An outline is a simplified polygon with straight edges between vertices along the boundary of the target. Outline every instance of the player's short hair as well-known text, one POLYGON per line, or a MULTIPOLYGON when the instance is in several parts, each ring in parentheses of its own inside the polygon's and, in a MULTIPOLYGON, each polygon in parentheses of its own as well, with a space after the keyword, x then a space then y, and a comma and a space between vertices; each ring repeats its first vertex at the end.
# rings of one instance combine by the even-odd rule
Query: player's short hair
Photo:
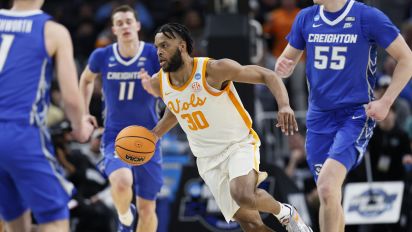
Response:
POLYGON ((112 10, 111 17, 111 21, 113 24, 113 18, 114 14, 118 13, 119 12, 132 12, 134 15, 137 21, 139 21, 139 20, 138 16, 136 12, 131 6, 127 5, 121 5, 117 7, 112 10))
POLYGON ((191 54, 193 50, 193 39, 192 39, 189 31, 186 26, 183 25, 178 23, 168 23, 163 25, 158 29, 156 33, 163 33, 167 38, 172 39, 176 38, 176 34, 186 42, 186 44, 188 54, 191 54))

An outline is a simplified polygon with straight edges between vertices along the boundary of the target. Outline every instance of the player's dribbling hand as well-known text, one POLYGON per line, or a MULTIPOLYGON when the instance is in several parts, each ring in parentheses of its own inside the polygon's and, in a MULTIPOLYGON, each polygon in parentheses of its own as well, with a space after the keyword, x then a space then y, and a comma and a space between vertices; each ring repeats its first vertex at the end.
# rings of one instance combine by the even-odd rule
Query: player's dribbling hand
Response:
POLYGON ((74 139, 81 143, 84 143, 88 141, 90 137, 93 132, 94 128, 95 128, 93 124, 93 117, 95 121, 95 119, 93 116, 89 115, 84 115, 82 118, 81 123, 82 124, 77 127, 73 128, 73 130, 71 133, 74 139))
POLYGON ((372 101, 367 104, 366 108, 366 112, 367 116, 377 121, 381 121, 385 119, 388 114, 390 106, 381 99, 373 101, 372 101))
POLYGON ((292 73, 295 66, 295 62, 292 60, 282 56, 280 57, 279 57, 275 65, 275 72, 279 77, 284 78, 289 77, 292 73))
POLYGON ((279 108, 278 113, 278 118, 277 116, 278 121, 276 125, 276 127, 280 127, 282 131, 285 135, 293 135, 295 131, 298 131, 298 126, 295 117, 294 112, 291 108, 290 106, 287 106, 279 108))

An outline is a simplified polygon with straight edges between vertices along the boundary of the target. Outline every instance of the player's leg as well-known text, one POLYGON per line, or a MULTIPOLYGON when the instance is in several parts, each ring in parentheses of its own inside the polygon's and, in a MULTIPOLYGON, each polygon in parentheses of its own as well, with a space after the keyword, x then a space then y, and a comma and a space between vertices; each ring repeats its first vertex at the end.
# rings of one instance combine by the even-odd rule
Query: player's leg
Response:
POLYGON ((352 109, 346 109, 336 113, 337 124, 341 125, 338 129, 333 139, 333 143, 328 152, 328 158, 323 165, 320 171, 317 183, 319 196, 321 205, 320 210, 320 226, 322 232, 337 232, 344 231, 344 218, 343 209, 341 204, 342 196, 342 186, 347 173, 361 160, 373 131, 375 124, 373 120, 366 118, 364 107, 359 107, 352 109), (338 218, 338 223, 335 222, 338 218))
POLYGON ((57 220, 52 222, 40 224, 38 227, 38 231, 41 232, 69 232, 69 222, 66 218, 66 220, 57 220))
POLYGON ((238 222, 243 230, 243 231, 248 232, 274 232, 264 224, 258 211, 256 210, 252 210, 241 208, 236 212, 236 213, 233 218, 238 222))
MULTIPOLYGON (((5 226, 9 231, 14 232, 18 231, 25 232, 30 232, 31 220, 30 211, 27 206, 23 201, 11 177, 6 170, 3 169, 2 164, 8 163, 8 166, 12 166, 10 163, 3 159, 1 159, 0 166, 0 217, 5 221, 5 226)), ((4 232, 1 229, 0 232, 4 232)), ((2 155, 0 151, 0 156, 2 155)))
MULTIPOLYGON (((69 211, 67 205, 73 190, 73 185, 63 177, 60 166, 55 158, 51 142, 43 132, 35 127, 16 127, 14 131, 20 131, 20 135, 16 137, 18 148, 10 148, 14 152, 11 152, 14 165, 7 170, 22 200, 32 212, 39 226, 38 227, 40 231, 69 232, 69 211)), ((14 202, 12 203, 18 205, 18 203, 14 202)))
MULTIPOLYGON (((5 225, 5 230, 6 228, 8 232, 19 232, 19 231, 23 232, 27 232, 31 231, 31 225, 32 221, 31 218, 31 214, 29 210, 26 210, 22 215, 15 219, 11 221, 7 221, 5 225)), ((0 232, 3 232, 1 229, 0 232)))
POLYGON ((256 187, 257 185, 258 175, 256 170, 252 170, 246 175, 240 176, 235 178, 230 181, 230 191, 234 200, 241 208, 263 212, 271 213, 286 227, 287 231, 294 232, 310 232, 312 231, 304 222, 293 206, 279 202, 271 195, 264 190, 256 187))
POLYGON ((137 207, 139 218, 137 226, 137 232, 154 232, 157 230, 158 224, 158 220, 156 212, 156 201, 154 200, 147 200, 143 198, 139 197, 137 197, 137 207))
POLYGON ((258 147, 258 143, 247 143, 241 145, 238 149, 231 154, 228 159, 228 165, 230 185, 230 193, 233 199, 241 208, 274 214, 279 221, 286 226, 289 231, 312 231, 305 224, 296 211, 292 206, 278 202, 266 191, 257 187, 268 175, 264 172, 260 172, 259 169, 260 156, 258 147), (295 220, 291 220, 292 216, 295 220))
POLYGON ((253 210, 257 210, 263 212, 275 214, 279 214, 281 207, 281 203, 277 201, 268 193, 266 191, 256 187, 258 178, 258 173, 254 170, 250 170, 248 174, 240 176, 235 178, 230 181, 230 191, 231 195, 238 205, 242 208, 253 210))
POLYGON ((130 229, 136 216, 131 205, 133 194, 133 174, 130 166, 125 163, 118 158, 115 154, 114 147, 114 140, 115 136, 110 133, 106 132, 103 137, 102 144, 102 152, 104 155, 104 170, 105 174, 109 177, 109 181, 111 186, 111 194, 118 216, 120 222, 119 227, 119 231, 126 230, 130 230, 130 229), (111 141, 107 143, 104 141, 111 141))
POLYGON ((116 209, 121 223, 127 226, 131 225, 135 217, 131 211, 130 207, 133 195, 132 184, 133 186, 133 177, 132 172, 128 167, 124 167, 116 170, 110 173, 109 177, 109 181, 111 186, 111 193, 114 205, 116 209))
POLYGON ((322 232, 336 232, 343 231, 342 227, 344 220, 343 214, 343 210, 341 204, 342 196, 341 194, 343 182, 345 178, 347 172, 345 166, 339 162, 333 159, 327 159, 322 168, 320 172, 318 180, 317 185, 320 201, 320 207, 319 218, 320 228, 322 232))
MULTIPOLYGON (((133 167, 133 172, 135 180, 135 192, 137 196, 137 209, 139 217, 137 228, 137 232, 156 232, 158 225, 158 220, 156 212, 156 199, 157 195, 160 191, 163 183, 161 163, 160 164, 160 159, 158 160, 152 158, 149 162, 141 166, 133 167)), ((161 154, 155 154, 156 156, 161 154)))

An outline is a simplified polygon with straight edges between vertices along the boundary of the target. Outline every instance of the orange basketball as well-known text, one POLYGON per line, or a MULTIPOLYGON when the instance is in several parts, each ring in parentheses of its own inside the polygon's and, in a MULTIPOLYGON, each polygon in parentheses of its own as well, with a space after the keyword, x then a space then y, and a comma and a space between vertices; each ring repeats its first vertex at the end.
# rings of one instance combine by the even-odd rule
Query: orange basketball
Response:
POLYGON ((127 163, 134 166, 142 165, 150 160, 154 154, 156 146, 155 147, 156 136, 150 131, 144 127, 140 126, 136 126, 132 125, 125 128, 120 131, 116 138, 115 145, 115 149, 117 156, 127 163))

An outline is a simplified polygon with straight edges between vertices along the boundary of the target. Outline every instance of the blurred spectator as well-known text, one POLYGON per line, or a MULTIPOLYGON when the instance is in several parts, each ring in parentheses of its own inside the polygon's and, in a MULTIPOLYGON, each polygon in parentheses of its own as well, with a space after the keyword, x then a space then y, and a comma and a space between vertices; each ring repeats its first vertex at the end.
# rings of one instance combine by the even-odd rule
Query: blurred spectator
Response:
MULTIPOLYGON (((272 54, 274 58, 273 64, 271 67, 275 67, 274 63, 281 54, 288 43, 286 37, 291 29, 295 18, 300 10, 296 5, 296 0, 281 0, 281 6, 270 13, 269 19, 265 22, 264 26, 264 30, 271 38, 273 42, 272 49, 272 54)), ((292 108, 296 110, 307 110, 307 96, 306 92, 307 90, 305 78, 305 65, 303 61, 299 61, 299 62, 296 66, 292 75, 290 78, 286 79, 286 83, 288 87, 289 92, 294 94, 290 94, 292 108)))
POLYGON ((55 84, 52 84, 51 93, 51 103, 48 110, 47 115, 48 118, 47 123, 47 127, 51 127, 61 122, 65 119, 65 116, 63 111, 61 107, 62 103, 62 99, 60 91, 57 85, 57 83, 53 83, 55 84))
MULTIPOLYGON (((382 72, 390 77, 392 77, 397 63, 396 63, 395 59, 390 56, 386 56, 383 64, 383 68, 382 72)), ((412 108, 412 81, 409 81, 408 83, 403 89, 399 95, 399 98, 405 99, 409 105, 410 108, 412 108)))
POLYGON ((80 22, 79 22, 78 26, 76 30, 73 38, 74 40, 74 53, 77 60, 84 66, 86 62, 87 64, 87 59, 90 53, 93 51, 96 39, 96 35, 95 26, 94 22, 91 20, 84 20, 80 22))
POLYGON ((375 128, 373 137, 370 141, 369 149, 371 156, 372 171, 374 180, 377 181, 403 180, 405 176, 405 170, 403 164, 403 158, 407 161, 411 158, 411 149, 409 145, 409 140, 407 134, 400 129, 396 124, 396 111, 395 106, 392 106, 386 119, 378 122, 378 126, 375 128))
POLYGON ((256 15, 256 20, 257 20, 263 24, 266 20, 267 17, 269 13, 279 6, 279 0, 259 0, 258 2, 259 8, 258 6, 258 11, 256 15))
MULTIPOLYGON (((406 126, 406 122, 408 118, 411 114, 411 110, 409 105, 407 101, 402 98, 398 97, 395 101, 394 103, 396 114, 396 123, 398 127, 399 128, 404 129, 406 126)), ((385 92, 391 82, 392 78, 390 76, 386 75, 382 75, 377 79, 376 86, 374 92, 374 94, 376 98, 377 99, 381 98, 385 92)))
MULTIPOLYGON (((409 47, 412 48, 412 21, 406 21, 402 26, 401 31, 404 38, 409 47)), ((412 1, 411 2, 412 4, 412 1)))
POLYGON ((299 13, 300 9, 296 5, 296 0, 281 0, 281 7, 271 11, 269 18, 264 25, 264 31, 270 35, 273 39, 272 53, 275 58, 279 57, 288 43, 285 37, 287 36, 293 24, 295 17, 299 13))
POLYGON ((305 160, 306 156, 304 144, 305 143, 304 138, 300 133, 297 133, 293 135, 288 137, 288 141, 290 152, 290 158, 285 170, 286 174, 290 177, 293 177, 295 174, 296 169, 297 169, 299 164, 305 164, 305 160))
POLYGON ((186 11, 183 18, 183 23, 189 30, 192 36, 194 43, 193 51, 192 55, 195 56, 204 56, 206 55, 205 46, 201 46, 204 39, 204 35, 203 31, 204 25, 204 20, 199 12, 193 9, 189 9, 191 10, 186 11))
POLYGON ((73 232, 87 232, 91 231, 108 232, 114 231, 116 227, 115 215, 113 209, 105 203, 110 197, 107 179, 97 170, 96 166, 97 160, 101 159, 101 153, 95 149, 100 143, 102 133, 101 129, 96 130, 93 134, 90 142, 88 146, 81 150, 73 150, 67 145, 71 143, 71 138, 69 134, 69 129, 64 122, 52 128, 52 136, 55 147, 57 159, 64 169, 67 177, 75 186, 76 191, 70 203, 70 209, 72 229, 73 232), (83 150, 88 152, 87 156, 82 153, 83 150))

